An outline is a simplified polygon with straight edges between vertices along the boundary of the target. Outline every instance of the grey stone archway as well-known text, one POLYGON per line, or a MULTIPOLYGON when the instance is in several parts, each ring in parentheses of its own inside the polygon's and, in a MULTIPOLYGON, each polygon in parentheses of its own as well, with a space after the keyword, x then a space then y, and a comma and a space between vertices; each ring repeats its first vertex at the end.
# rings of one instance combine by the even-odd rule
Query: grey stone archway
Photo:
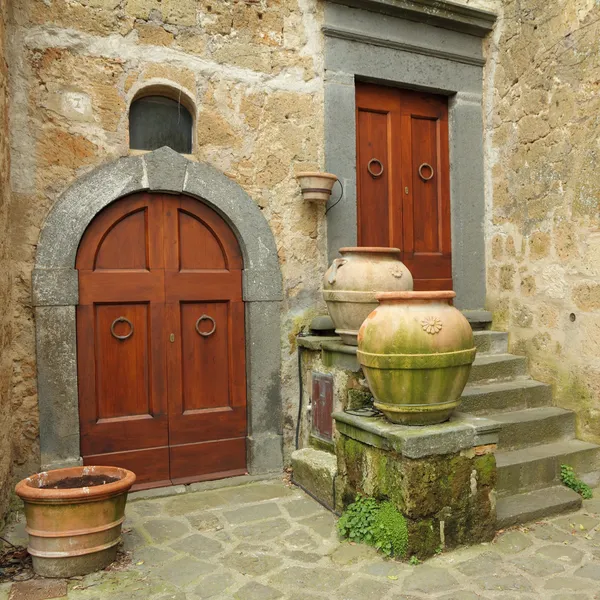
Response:
POLYGON ((281 275, 274 238, 269 226, 259 208, 240 186, 212 167, 191 161, 167 147, 141 156, 122 158, 98 168, 71 186, 59 199, 49 214, 40 236, 32 282, 36 329, 41 465, 45 469, 80 463, 75 309, 78 303, 78 276, 75 267, 76 254, 82 235, 94 217, 113 201, 135 192, 150 191, 189 195, 209 205, 227 221, 237 237, 244 256, 243 290, 246 307, 246 336, 248 415, 248 466, 251 474, 263 473, 282 469, 282 412, 280 392, 280 303, 282 299, 281 275))

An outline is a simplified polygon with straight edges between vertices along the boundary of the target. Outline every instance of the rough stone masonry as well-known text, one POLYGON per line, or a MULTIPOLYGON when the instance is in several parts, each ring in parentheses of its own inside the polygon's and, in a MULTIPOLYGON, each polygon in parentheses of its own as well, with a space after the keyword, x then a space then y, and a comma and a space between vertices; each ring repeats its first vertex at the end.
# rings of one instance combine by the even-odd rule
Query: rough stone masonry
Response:
MULTIPOLYGON (((322 0, 0 0, 0 394, 0 484, 39 468, 34 322, 31 307, 31 274, 40 228, 58 197, 78 178, 98 165, 128 154, 127 111, 130 102, 145 85, 169 85, 196 105, 194 158, 211 164, 238 182, 261 208, 275 235, 284 281, 284 296, 281 323, 286 455, 291 451, 297 399, 295 334, 318 312, 325 312, 318 287, 326 264, 326 230, 323 209, 302 203, 294 172, 324 166, 322 0)), ((487 295, 496 326, 511 332, 511 351, 530 355, 534 377, 555 385, 557 404, 577 411, 580 437, 600 442, 600 185, 597 178, 600 134, 598 36, 600 32, 600 4, 595 0, 479 0, 463 4, 496 10, 500 16, 487 42, 484 101, 486 186, 487 295)), ((0 485, 0 515, 7 507, 7 485, 0 485)))

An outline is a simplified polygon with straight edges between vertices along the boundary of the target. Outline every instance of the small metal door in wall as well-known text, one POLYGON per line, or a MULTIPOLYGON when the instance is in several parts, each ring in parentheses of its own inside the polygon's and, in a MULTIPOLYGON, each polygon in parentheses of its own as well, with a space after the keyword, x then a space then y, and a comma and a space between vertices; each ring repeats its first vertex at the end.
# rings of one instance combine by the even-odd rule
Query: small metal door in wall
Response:
POLYGON ((332 433, 333 391, 333 376, 314 372, 312 375, 312 434, 327 441, 332 441, 332 433))

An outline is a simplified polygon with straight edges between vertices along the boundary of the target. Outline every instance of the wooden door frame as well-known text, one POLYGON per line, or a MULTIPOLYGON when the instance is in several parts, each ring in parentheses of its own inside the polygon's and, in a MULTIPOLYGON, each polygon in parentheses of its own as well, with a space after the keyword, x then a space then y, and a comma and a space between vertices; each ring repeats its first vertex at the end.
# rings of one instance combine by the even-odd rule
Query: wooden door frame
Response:
POLYGON ((45 470, 81 464, 80 450, 75 309, 79 302, 78 279, 74 263, 82 235, 95 216, 107 205, 131 193, 148 191, 188 195, 207 205, 223 217, 238 239, 244 258, 243 297, 245 303, 248 424, 248 468, 250 475, 282 470, 283 464, 283 423, 280 387, 281 357, 280 329, 281 323, 282 280, 275 241, 269 225, 258 206, 239 185, 209 165, 191 161, 167 147, 139 156, 122 158, 101 167, 76 182, 63 194, 50 211, 40 235, 32 279, 32 290, 36 332, 41 468, 45 470))

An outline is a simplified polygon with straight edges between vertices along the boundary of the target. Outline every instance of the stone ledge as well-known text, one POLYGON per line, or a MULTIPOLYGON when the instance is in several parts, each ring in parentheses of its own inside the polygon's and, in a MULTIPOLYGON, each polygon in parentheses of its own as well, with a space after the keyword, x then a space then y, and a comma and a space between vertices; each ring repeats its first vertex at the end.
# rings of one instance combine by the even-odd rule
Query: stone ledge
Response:
POLYGON ((307 336, 298 336, 297 341, 298 346, 309 350, 320 351, 325 343, 341 343, 341 338, 337 336, 320 336, 311 335, 307 336))
POLYGON ((500 424, 492 420, 459 413, 455 414, 450 421, 438 425, 424 426, 406 426, 394 424, 381 417, 365 417, 353 415, 343 412, 336 412, 332 414, 336 422, 336 428, 339 433, 368 445, 385 450, 390 450, 412 459, 455 453, 480 446, 491 446, 497 443, 500 424))
POLYGON ((496 13, 444 0, 328 0, 334 3, 403 18, 414 21, 423 22, 431 25, 465 33, 479 37, 483 37, 491 31, 497 18, 496 13))

